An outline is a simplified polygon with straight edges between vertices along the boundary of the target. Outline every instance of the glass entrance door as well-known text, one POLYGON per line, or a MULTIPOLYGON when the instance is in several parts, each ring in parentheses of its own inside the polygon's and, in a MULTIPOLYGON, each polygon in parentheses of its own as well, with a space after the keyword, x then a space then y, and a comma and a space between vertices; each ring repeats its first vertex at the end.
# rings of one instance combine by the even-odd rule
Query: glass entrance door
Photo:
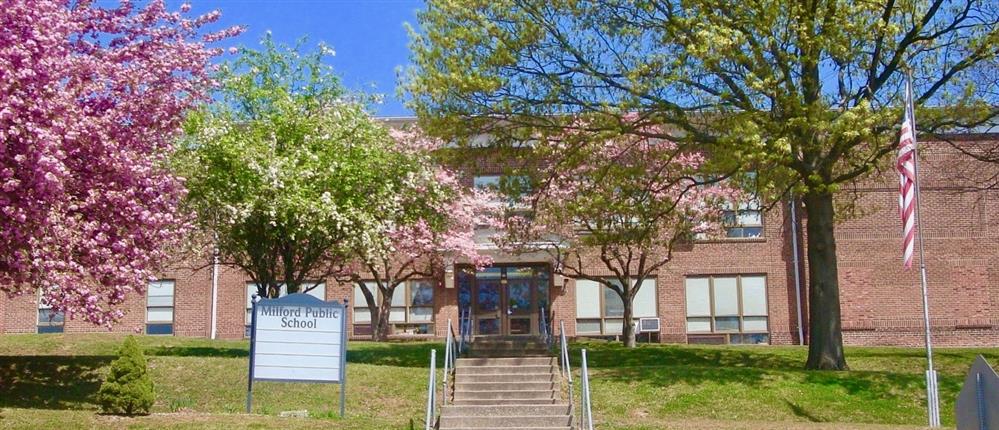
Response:
POLYGON ((523 266, 495 266, 472 273, 471 269, 467 268, 459 272, 459 307, 470 309, 474 335, 533 335, 539 332, 539 314, 542 307, 548 312, 550 277, 548 267, 539 265, 523 266))

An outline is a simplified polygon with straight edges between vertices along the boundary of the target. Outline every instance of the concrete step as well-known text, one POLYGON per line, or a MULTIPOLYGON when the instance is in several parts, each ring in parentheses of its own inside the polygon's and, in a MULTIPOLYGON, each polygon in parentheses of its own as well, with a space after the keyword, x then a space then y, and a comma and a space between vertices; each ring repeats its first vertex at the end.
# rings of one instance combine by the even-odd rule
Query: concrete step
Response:
POLYGON ((517 366, 522 365, 553 365, 557 364, 554 357, 544 356, 536 357, 527 356, 523 357, 506 357, 460 358, 456 360, 456 368, 472 366, 495 365, 517 366))
POLYGON ((540 416, 555 415, 557 416, 569 414, 569 404, 545 404, 543 405, 479 405, 475 406, 469 405, 450 405, 442 407, 441 416, 540 416))
POLYGON ((559 400, 553 398, 535 399, 507 398, 505 399, 456 399, 451 404, 459 406, 473 406, 483 405, 487 406, 508 405, 545 405, 556 404, 559 400))
MULTIPOLYGON (((557 427, 487 427, 475 428, 475 430, 571 430, 571 427, 567 426, 559 426, 557 427)), ((465 429, 462 427, 440 427, 440 430, 460 430, 465 429)))
POLYGON ((542 427, 566 427, 571 425, 571 418, 567 415, 549 415, 533 416, 524 415, 520 416, 451 416, 441 417, 440 422, 440 428, 473 428, 477 429, 486 428, 500 428, 521 427, 531 428, 542 427))
POLYGON ((468 390, 456 391, 454 395, 454 400, 480 400, 503 399, 551 399, 555 398, 555 394, 552 389, 543 390, 501 390, 479 391, 472 391, 468 390))
POLYGON ((477 374, 475 375, 488 374, 507 374, 512 375, 524 373, 558 373, 553 365, 516 365, 512 366, 506 365, 485 365, 481 366, 461 367, 455 368, 456 378, 466 375, 477 374))
POLYGON ((463 379, 457 381, 455 388, 455 392, 472 391, 523 391, 546 390, 554 390, 554 382, 468 382, 463 379))
POLYGON ((550 355, 549 351, 539 350, 519 350, 497 349, 473 349, 467 353, 467 357, 474 358, 499 358, 508 357, 512 358, 517 357, 549 357, 550 355))
POLYGON ((463 374, 460 383, 505 382, 555 382, 558 374, 546 373, 517 373, 515 374, 463 374))

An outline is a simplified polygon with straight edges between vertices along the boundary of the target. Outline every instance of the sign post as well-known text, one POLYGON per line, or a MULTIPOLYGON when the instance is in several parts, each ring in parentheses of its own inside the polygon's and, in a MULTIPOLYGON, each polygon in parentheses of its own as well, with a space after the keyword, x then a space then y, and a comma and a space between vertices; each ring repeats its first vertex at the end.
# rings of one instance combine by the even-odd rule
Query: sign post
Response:
POLYGON ((252 393, 254 381, 272 381, 322 383, 335 383, 340 385, 340 417, 345 416, 346 343, 346 303, 326 302, 307 294, 298 293, 275 299, 262 299, 254 302, 252 308, 249 371, 247 399, 247 413, 252 412, 252 393))

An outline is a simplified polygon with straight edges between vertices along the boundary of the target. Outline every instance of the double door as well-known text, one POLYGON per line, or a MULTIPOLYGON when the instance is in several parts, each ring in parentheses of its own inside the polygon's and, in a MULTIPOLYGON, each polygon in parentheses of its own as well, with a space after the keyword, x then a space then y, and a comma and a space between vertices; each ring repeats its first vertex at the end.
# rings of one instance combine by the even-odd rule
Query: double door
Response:
POLYGON ((460 288, 465 289, 459 293, 459 303, 463 308, 470 309, 474 335, 537 335, 540 331, 540 314, 542 309, 550 315, 549 298, 551 277, 547 265, 491 266, 471 274, 466 272, 464 283, 459 279, 460 288))

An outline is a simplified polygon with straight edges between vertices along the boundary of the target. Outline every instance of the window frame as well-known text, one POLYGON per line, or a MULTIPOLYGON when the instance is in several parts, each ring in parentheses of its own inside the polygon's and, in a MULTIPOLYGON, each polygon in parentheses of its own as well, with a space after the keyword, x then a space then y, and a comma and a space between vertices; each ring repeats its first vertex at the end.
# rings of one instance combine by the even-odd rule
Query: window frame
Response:
MULTIPOLYGON (((393 294, 400 294, 398 289, 403 288, 403 305, 390 305, 389 323, 392 335, 413 336, 435 335, 437 294, 435 280, 430 278, 419 278, 404 281, 397 286, 393 294), (432 291, 431 305, 412 305, 413 291, 412 286, 421 282, 426 283, 432 291), (430 309, 430 320, 413 321, 412 310, 414 309, 430 309), (426 333, 412 333, 398 332, 403 327, 418 327, 426 325, 426 333), (392 321, 392 313, 398 310, 402 310, 404 317, 403 321, 392 321)), ((367 312, 369 311, 366 301, 354 300, 351 322, 352 322, 352 335, 357 336, 371 336, 373 328, 372 315, 368 315, 368 322, 356 322, 357 309, 367 312)), ((363 280, 362 284, 374 286, 374 293, 377 302, 381 293, 374 280, 363 280)), ((360 286, 354 283, 352 291, 355 297, 360 286)))
POLYGON ((43 320, 42 315, 43 311, 48 311, 47 313, 52 314, 51 310, 52 306, 43 302, 42 297, 42 290, 38 288, 38 293, 36 301, 36 333, 41 334, 55 334, 64 333, 65 329, 65 312, 54 313, 55 316, 47 318, 43 320))
MULTIPOLYGON (((166 282, 172 283, 172 289, 170 306, 150 306, 149 301, 152 288, 148 285, 145 296, 146 302, 145 329, 147 335, 174 335, 175 331, 174 326, 176 322, 176 309, 177 283, 175 279, 167 278, 152 281, 148 284, 166 282), (169 322, 159 320, 151 321, 149 318, 149 312, 150 308, 155 308, 162 309, 170 307, 171 318, 169 322), (154 331, 149 329, 154 327, 154 331)), ((156 297, 165 297, 157 295, 156 297)))
POLYGON ((765 234, 765 211, 758 198, 754 197, 750 201, 743 203, 738 203, 735 208, 723 210, 723 220, 728 218, 730 213, 734 222, 730 224, 723 223, 723 227, 725 231, 725 240, 759 240, 763 238, 765 234), (740 222, 741 214, 755 212, 759 214, 759 224, 748 224, 740 222), (745 230, 759 228, 759 235, 753 236, 749 236, 745 235, 745 230), (732 231, 742 231, 740 235, 732 235, 732 231))
MULTIPOLYGON (((598 301, 599 317, 578 317, 578 308, 574 320, 577 336, 622 336, 623 322, 623 315, 619 316, 607 316, 606 294, 610 293, 616 295, 616 292, 599 282, 586 279, 573 279, 577 283, 581 280, 595 282, 599 290, 598 301), (599 322, 600 326, 600 332, 584 331, 579 330, 581 320, 582 322, 599 322), (613 333, 607 330, 609 320, 613 321, 613 325, 617 327, 613 333)), ((646 283, 650 280, 654 281, 654 288, 653 297, 655 318, 659 318, 658 281, 657 277, 648 277, 643 280, 642 291, 649 286, 646 283)), ((651 318, 646 316, 633 316, 633 323, 637 323, 642 318, 651 318)), ((575 293, 578 295, 578 283, 574 286, 575 293)), ((607 279, 616 280, 610 277, 601 277, 607 279)))
POLYGON ((758 337, 765 334, 766 344, 770 344, 771 334, 770 336, 771 324, 768 275, 764 273, 740 273, 735 274, 689 275, 684 277, 685 333, 688 339, 688 343, 715 343, 732 344, 733 339, 740 340, 735 344, 764 344, 757 342, 746 343, 742 340, 748 337, 758 337), (718 315, 716 311, 715 278, 734 278, 736 287, 737 315, 718 315), (688 303, 687 282, 692 279, 706 279, 708 283, 708 307, 709 315, 691 315, 688 303), (765 315, 755 314, 747 314, 745 309, 744 288, 743 278, 763 278, 763 297, 765 301, 765 315), (745 321, 747 317, 752 318, 766 317, 766 331, 745 329, 745 321), (738 330, 717 330, 717 318, 738 318, 738 330), (710 331, 690 331, 690 319, 709 319, 710 331))

